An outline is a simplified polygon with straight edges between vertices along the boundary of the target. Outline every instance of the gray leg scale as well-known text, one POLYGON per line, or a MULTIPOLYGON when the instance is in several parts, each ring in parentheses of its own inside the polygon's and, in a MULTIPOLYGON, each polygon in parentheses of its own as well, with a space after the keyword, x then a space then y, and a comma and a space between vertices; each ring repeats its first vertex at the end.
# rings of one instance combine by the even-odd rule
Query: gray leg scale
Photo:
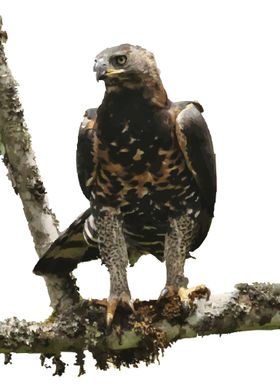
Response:
POLYGON ((120 296, 122 293, 126 293, 130 295, 127 279, 127 274, 126 269, 129 261, 126 243, 122 228, 122 223, 119 217, 115 212, 107 211, 101 214, 95 221, 97 230, 100 254, 102 262, 106 265, 110 275, 110 297, 120 296))
POLYGON ((167 277, 166 286, 171 286, 178 288, 182 287, 187 288, 188 280, 184 275, 184 269, 185 261, 189 254, 195 230, 195 220, 187 213, 177 218, 170 218, 170 229, 165 238, 165 242, 164 257, 166 261, 167 277))

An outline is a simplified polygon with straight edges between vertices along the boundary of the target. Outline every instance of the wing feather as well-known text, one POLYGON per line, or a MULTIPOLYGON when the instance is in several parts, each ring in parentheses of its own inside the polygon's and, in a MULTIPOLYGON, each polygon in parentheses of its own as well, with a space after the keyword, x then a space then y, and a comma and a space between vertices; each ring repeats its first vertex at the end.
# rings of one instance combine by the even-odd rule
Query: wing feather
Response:
POLYGON ((216 196, 216 169, 215 156, 211 136, 207 125, 201 113, 202 107, 197 103, 191 102, 181 111, 177 117, 176 132, 179 145, 185 157, 188 166, 194 177, 199 188, 203 204, 212 218, 213 215, 216 196))
POLYGON ((96 165, 96 158, 94 153, 96 145, 96 134, 95 130, 96 124, 96 115, 97 109, 88 109, 85 113, 83 122, 81 124, 79 132, 78 139, 76 157, 76 161, 78 177, 81 189, 86 197, 90 200, 90 188, 89 186, 94 178, 96 165))
POLYGON ((94 246, 89 246, 85 240, 83 235, 84 225, 90 214, 90 209, 87 209, 84 213, 79 216, 51 245, 49 248, 39 260, 35 266, 33 272, 36 274, 41 275, 45 273, 52 273, 56 274, 70 272, 75 268, 79 262, 93 260, 99 258, 99 254, 98 245, 94 246))

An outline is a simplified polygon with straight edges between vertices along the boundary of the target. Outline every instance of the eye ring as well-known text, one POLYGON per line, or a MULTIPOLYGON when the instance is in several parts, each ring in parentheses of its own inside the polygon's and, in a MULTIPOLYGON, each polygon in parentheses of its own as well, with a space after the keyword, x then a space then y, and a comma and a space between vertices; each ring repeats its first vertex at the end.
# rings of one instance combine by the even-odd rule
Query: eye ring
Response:
POLYGON ((117 65, 122 66, 127 62, 127 56, 123 55, 120 55, 115 57, 115 61, 117 65))

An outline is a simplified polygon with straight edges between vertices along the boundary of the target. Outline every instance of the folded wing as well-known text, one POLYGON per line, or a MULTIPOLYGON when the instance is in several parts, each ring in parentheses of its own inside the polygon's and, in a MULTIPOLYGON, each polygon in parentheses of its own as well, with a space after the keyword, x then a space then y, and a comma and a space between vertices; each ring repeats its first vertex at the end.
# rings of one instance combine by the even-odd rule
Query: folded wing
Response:
POLYGON ((193 248, 194 250, 201 244, 208 232, 214 212, 217 185, 216 180, 216 167, 215 156, 211 136, 207 125, 201 113, 203 109, 201 105, 195 102, 189 102, 185 107, 177 116, 176 125, 176 132, 179 145, 185 157, 187 165, 194 177, 198 187, 203 210, 200 217, 201 230, 196 243, 193 248))

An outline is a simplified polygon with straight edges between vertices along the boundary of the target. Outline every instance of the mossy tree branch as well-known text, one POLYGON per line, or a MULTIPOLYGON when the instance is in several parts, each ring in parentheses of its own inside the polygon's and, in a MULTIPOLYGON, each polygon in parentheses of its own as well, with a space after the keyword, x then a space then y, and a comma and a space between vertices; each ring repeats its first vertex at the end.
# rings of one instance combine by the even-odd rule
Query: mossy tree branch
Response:
POLYGON ((216 334, 222 334, 240 331, 280 329, 280 284, 260 284, 256 283, 251 285, 245 284, 238 284, 234 292, 220 295, 212 295, 209 300, 205 298, 196 298, 188 310, 183 308, 178 297, 173 297, 159 301, 136 301, 135 306, 136 311, 135 315, 120 309, 116 315, 112 328, 109 332, 105 326, 105 309, 94 301, 85 301, 76 305, 69 311, 59 315, 56 319, 41 323, 21 321, 15 318, 8 319, 0 324, 0 352, 5 353, 11 352, 52 354, 55 358, 63 351, 80 353, 86 350, 91 351, 100 369, 107 369, 110 362, 118 367, 122 366, 136 365, 141 361, 148 363, 153 362, 165 348, 173 342, 179 339, 216 334))

